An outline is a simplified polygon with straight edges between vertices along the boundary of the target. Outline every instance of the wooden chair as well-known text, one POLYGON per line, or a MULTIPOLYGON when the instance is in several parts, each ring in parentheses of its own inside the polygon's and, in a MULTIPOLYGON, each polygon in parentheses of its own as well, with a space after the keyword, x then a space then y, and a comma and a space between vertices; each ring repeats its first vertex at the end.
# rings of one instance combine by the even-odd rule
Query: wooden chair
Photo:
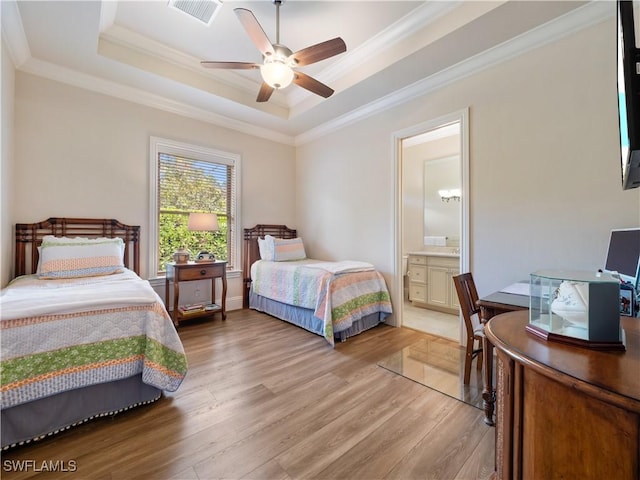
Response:
POLYGON ((464 384, 468 385, 470 381, 471 365, 474 358, 478 356, 477 367, 478 371, 482 369, 483 352, 482 347, 482 341, 484 337, 484 329, 479 319, 479 315, 480 309, 477 304, 478 296, 477 290, 471 273, 464 273, 453 277, 466 328, 466 351, 464 369, 464 384), (477 340, 479 343, 479 348, 474 348, 477 340), (475 319, 474 323, 474 315, 476 315, 475 319))

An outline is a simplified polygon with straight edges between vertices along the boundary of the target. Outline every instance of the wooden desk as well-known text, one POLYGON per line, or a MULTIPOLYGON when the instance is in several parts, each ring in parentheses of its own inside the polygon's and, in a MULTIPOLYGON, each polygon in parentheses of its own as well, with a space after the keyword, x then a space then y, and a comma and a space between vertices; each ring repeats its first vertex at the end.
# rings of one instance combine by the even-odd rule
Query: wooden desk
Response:
MULTIPOLYGON (((522 310, 528 310, 529 306, 529 296, 499 292, 495 292, 478 300, 477 304, 480 308, 480 320, 485 324, 492 318, 497 315, 508 312, 522 310)), ((484 374, 483 377, 483 406, 485 414, 485 423, 492 426, 494 425, 493 416, 495 404, 495 390, 493 387, 493 346, 486 336, 483 339, 484 374)))
POLYGON ((624 330, 626 351, 601 351, 554 342, 546 342, 524 331, 528 320, 528 312, 520 311, 495 316, 486 326, 485 333, 497 353, 496 471, 493 476, 502 479, 537 478, 541 479, 560 478, 599 479, 610 478, 639 479, 640 473, 640 318, 621 317, 621 325, 624 330))

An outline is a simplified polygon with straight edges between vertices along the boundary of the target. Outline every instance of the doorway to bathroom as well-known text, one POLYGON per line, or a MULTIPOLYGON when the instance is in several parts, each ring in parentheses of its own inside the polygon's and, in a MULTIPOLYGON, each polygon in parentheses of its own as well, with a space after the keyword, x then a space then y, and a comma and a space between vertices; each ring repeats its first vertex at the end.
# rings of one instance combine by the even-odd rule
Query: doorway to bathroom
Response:
POLYGON ((396 147, 397 196, 396 205, 396 252, 400 268, 397 268, 395 304, 399 313, 398 324, 460 342, 463 341, 462 323, 452 277, 460 272, 468 271, 468 138, 467 111, 465 110, 399 132, 395 135, 396 147))

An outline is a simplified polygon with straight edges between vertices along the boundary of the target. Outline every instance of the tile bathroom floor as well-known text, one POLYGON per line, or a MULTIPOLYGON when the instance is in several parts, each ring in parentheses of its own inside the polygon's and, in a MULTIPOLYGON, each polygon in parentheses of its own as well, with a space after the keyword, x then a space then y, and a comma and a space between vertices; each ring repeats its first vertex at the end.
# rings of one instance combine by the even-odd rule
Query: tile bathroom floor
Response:
POLYGON ((460 320, 459 316, 413 306, 411 302, 405 299, 403 307, 402 326, 439 336, 459 342, 460 338, 460 320))

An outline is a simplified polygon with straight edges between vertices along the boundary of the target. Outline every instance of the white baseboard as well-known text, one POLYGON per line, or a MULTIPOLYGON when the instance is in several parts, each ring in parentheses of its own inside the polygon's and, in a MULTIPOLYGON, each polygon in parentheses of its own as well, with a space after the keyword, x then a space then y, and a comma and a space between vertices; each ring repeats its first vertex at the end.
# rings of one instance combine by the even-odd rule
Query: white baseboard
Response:
POLYGON ((227 298, 226 305, 226 310, 228 311, 237 310, 241 310, 243 307, 243 298, 241 297, 230 297, 232 298, 227 298))

